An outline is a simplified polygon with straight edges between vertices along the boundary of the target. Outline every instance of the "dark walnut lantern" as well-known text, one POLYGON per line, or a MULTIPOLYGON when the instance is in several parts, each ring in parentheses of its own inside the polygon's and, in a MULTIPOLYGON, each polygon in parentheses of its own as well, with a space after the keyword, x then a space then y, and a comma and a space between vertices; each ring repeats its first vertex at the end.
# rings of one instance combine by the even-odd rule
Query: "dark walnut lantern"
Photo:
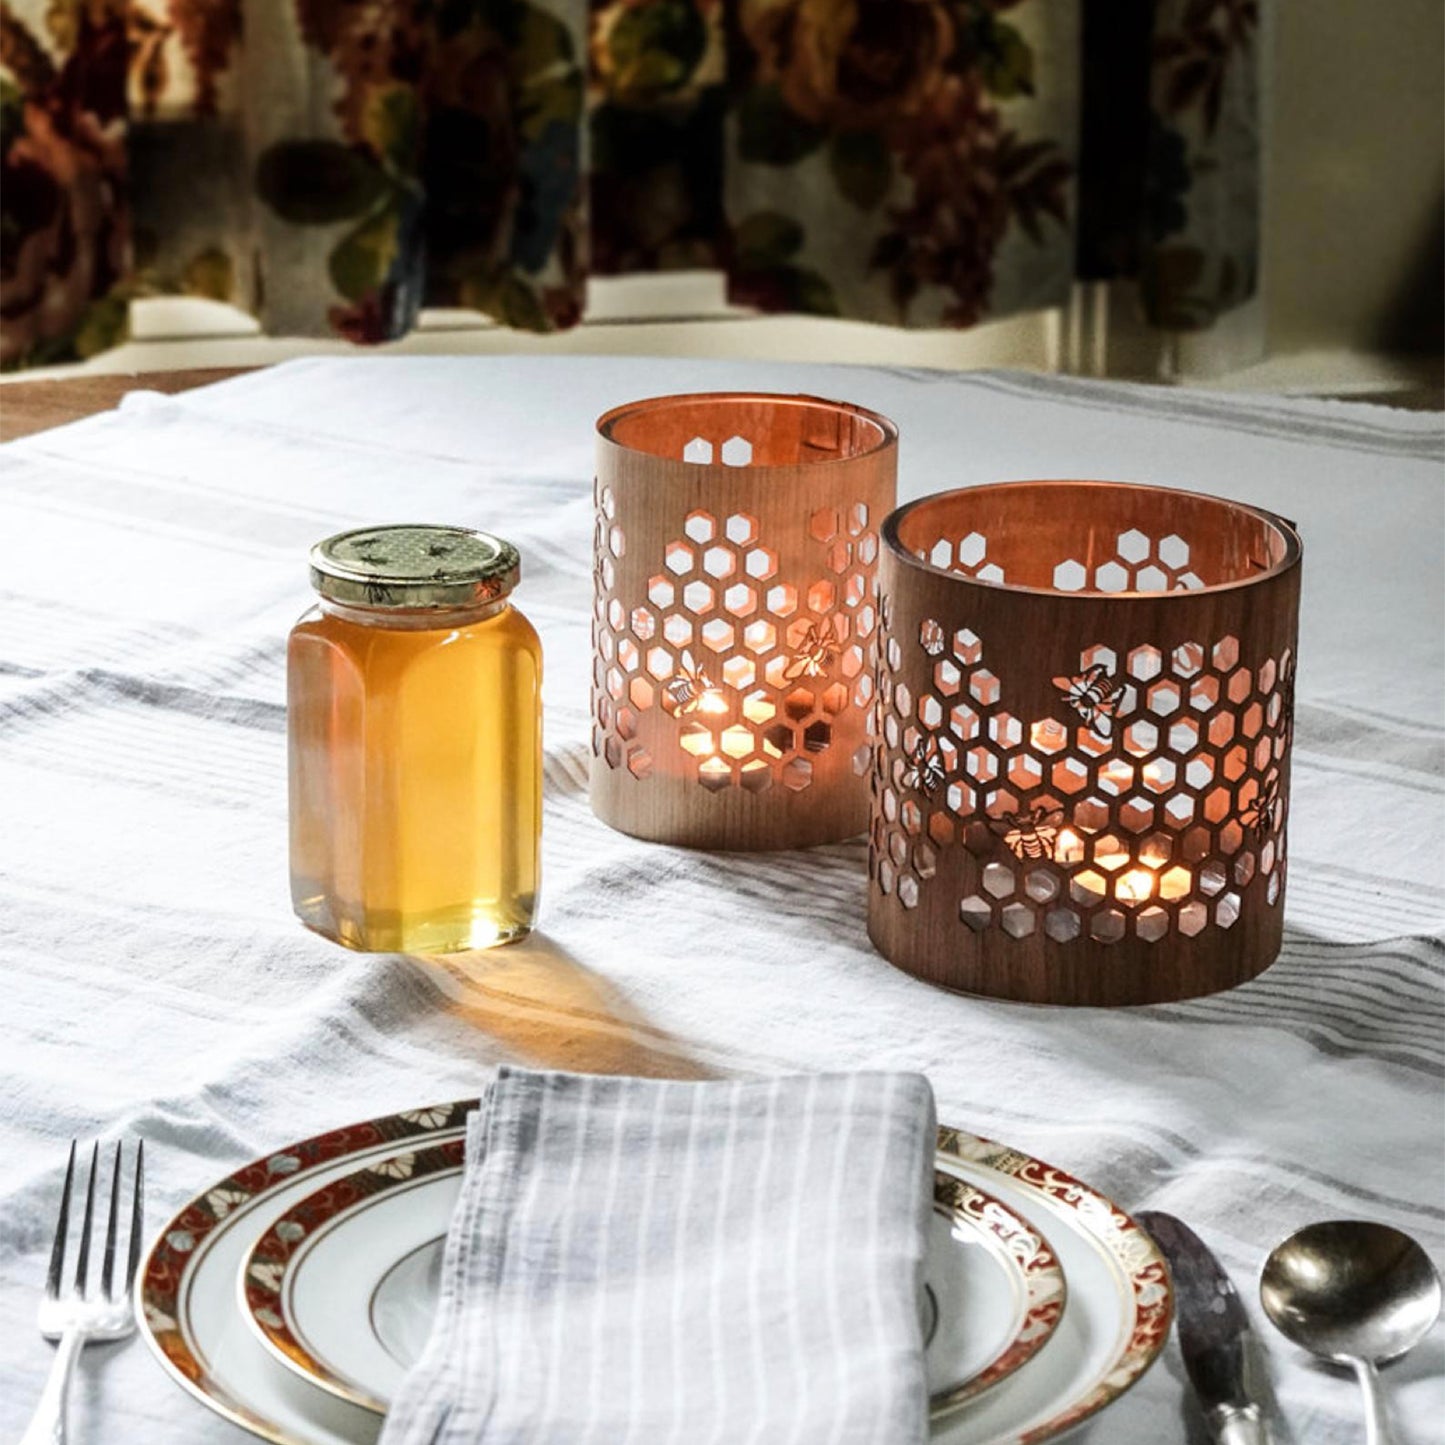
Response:
POLYGON ((592 805, 603 822, 638 837, 705 848, 770 850, 836 840, 863 832, 869 820, 867 721, 875 684, 869 653, 877 628, 878 527, 895 504, 897 431, 889 420, 855 406, 808 397, 727 393, 664 397, 618 407, 598 421, 596 493, 592 805))
POLYGON ((870 842, 869 933, 883 955, 915 976, 956 990, 1034 1002, 1112 1006, 1183 998, 1231 987, 1265 970, 1281 945, 1301 547, 1292 523, 1248 506, 1164 488, 1085 481, 1023 481, 934 495, 900 508, 883 524, 877 708, 870 842))

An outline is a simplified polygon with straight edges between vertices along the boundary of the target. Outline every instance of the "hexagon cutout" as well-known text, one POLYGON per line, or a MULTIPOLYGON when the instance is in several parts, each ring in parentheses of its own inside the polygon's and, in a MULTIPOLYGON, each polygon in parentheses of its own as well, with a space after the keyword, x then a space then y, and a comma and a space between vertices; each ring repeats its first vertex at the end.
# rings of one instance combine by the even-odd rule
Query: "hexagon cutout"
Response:
POLYGON ((1142 562, 1148 557, 1150 549, 1150 539, 1137 529, 1131 529, 1117 537, 1117 551, 1119 556, 1128 562, 1136 564, 1142 562))
MULTIPOLYGON (((1109 561, 1099 566, 1095 572, 1095 586, 1100 590, 1112 593, 1121 592, 1127 589, 1129 584, 1129 574, 1123 566, 1115 561, 1109 561)), ((1141 586, 1144 586, 1141 573, 1141 586)))
POLYGON ((1166 567, 1176 570, 1187 565, 1190 555, 1190 548, 1182 538, 1175 534, 1170 534, 1159 543, 1159 557, 1166 567))
POLYGON ((1071 592, 1083 590, 1087 582, 1087 573, 1082 564, 1071 559, 1056 564, 1053 575, 1054 586, 1057 590, 1071 592))

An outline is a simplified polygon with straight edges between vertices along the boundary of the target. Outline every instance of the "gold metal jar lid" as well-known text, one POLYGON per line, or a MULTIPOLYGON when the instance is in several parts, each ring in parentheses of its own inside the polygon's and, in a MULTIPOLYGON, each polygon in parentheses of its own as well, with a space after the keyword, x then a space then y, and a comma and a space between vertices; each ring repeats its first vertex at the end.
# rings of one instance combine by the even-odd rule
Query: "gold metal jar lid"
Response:
POLYGON ((388 525, 351 530, 328 538, 311 548, 310 575, 313 587, 322 597, 347 605, 388 608, 438 608, 474 606, 501 599, 511 592, 520 578, 520 554, 512 544, 482 531, 439 525, 388 525))

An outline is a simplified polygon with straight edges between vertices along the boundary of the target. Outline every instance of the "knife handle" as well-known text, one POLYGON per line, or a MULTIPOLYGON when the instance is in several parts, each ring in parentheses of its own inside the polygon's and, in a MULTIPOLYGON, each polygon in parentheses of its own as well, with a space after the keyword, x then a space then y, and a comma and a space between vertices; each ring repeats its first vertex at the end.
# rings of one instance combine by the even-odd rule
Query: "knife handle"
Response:
POLYGON ((1269 1445, 1269 1438, 1258 1407, 1252 1404, 1243 1407, 1221 1406, 1211 1413, 1212 1432, 1217 1445, 1269 1445))

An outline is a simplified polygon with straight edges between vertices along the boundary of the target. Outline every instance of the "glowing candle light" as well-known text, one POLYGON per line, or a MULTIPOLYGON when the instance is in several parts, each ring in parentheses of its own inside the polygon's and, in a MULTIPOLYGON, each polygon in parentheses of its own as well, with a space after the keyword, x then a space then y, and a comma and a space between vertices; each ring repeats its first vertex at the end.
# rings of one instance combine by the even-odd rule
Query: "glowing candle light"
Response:
POLYGON ((1163 874, 1160 883, 1160 896, 1167 901, 1172 901, 1185 896, 1190 892, 1193 882, 1191 871, 1182 867, 1173 867, 1163 874))
POLYGON ((1120 876, 1116 885, 1116 896, 1123 902, 1142 902, 1153 896, 1155 882, 1153 874, 1142 868, 1131 868, 1120 876))
POLYGON ((680 746, 694 757, 716 757, 716 744, 714 734, 700 726, 687 728, 680 737, 680 746))

